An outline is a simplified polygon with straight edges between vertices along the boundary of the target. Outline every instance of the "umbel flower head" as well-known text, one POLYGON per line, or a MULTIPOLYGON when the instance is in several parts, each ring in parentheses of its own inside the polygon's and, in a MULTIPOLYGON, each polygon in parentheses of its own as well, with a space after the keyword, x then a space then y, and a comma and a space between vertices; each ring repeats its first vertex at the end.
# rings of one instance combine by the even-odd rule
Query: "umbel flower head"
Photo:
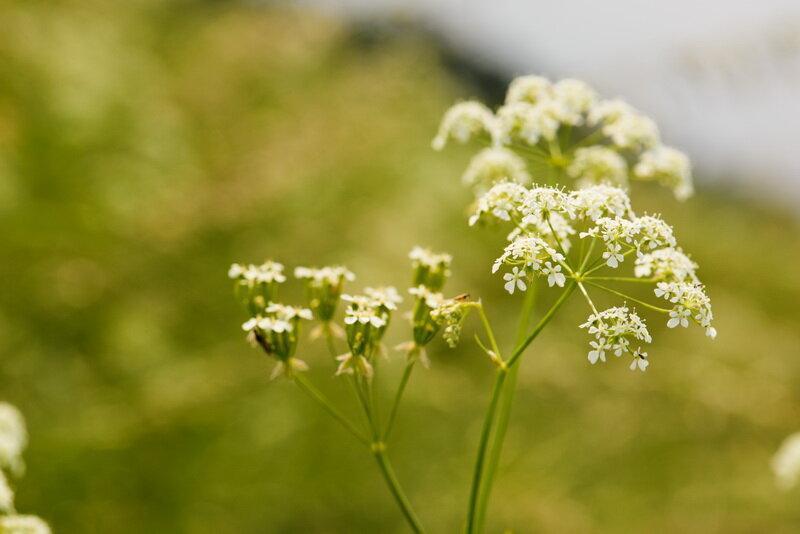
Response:
POLYGON ((356 373, 370 379, 373 372, 372 362, 376 354, 384 351, 381 343, 389 324, 392 311, 396 310, 396 304, 402 300, 394 287, 366 288, 365 295, 357 296, 343 295, 343 300, 349 302, 344 319, 346 336, 349 352, 336 358, 340 363, 336 374, 351 374, 356 373))
POLYGON ((284 268, 282 264, 271 261, 267 261, 260 265, 251 264, 246 266, 234 263, 228 271, 228 277, 234 280, 234 288, 237 298, 250 314, 254 314, 265 307, 268 303, 276 299, 278 286, 287 280, 283 272, 284 268))
POLYGON ((452 261, 452 257, 448 254, 444 253, 434 253, 429 250, 417 246, 413 248, 409 254, 409 257, 412 261, 412 286, 416 287, 420 286, 424 286, 435 292, 441 290, 450 274, 450 265, 452 261))
POLYGON ((472 101, 458 103, 446 112, 433 143, 434 149, 441 150, 449 138, 462 143, 475 139, 490 146, 472 159, 464 175, 464 181, 481 193, 502 179, 528 185, 531 174, 547 176, 554 182, 563 182, 573 178, 579 188, 594 184, 605 184, 626 188, 630 180, 654 181, 672 189, 677 198, 685 199, 693 193, 691 170, 688 158, 680 151, 662 144, 657 126, 653 121, 620 99, 602 100, 589 85, 577 80, 566 79, 553 83, 540 76, 523 76, 512 81, 507 92, 505 103, 494 112, 481 103, 472 101))
POLYGON ((503 270, 504 287, 509 294, 526 291, 535 277, 543 278, 549 287, 565 287, 568 283, 577 285, 593 312, 583 326, 594 336, 588 358, 591 363, 605 362, 608 354, 619 356, 627 354, 633 358, 631 369, 645 370, 650 362, 639 344, 652 341, 644 321, 626 302, 640 303, 642 307, 664 313, 667 327, 689 326, 690 321, 700 325, 712 339, 716 336, 710 300, 696 274, 698 266, 679 248, 671 227, 661 217, 650 215, 638 216, 633 212, 629 198, 623 189, 602 184, 570 192, 554 187, 534 186, 529 189, 511 182, 499 182, 479 198, 469 223, 500 221, 515 226, 509 237, 510 241, 492 267, 493 274, 503 270), (670 307, 643 302, 608 286, 623 283, 650 284, 654 295, 668 302, 670 307), (588 289, 601 290, 624 299, 622 305, 598 311, 588 289), (616 276, 614 270, 632 269, 632 276, 616 276))
POLYGON ((309 309, 289 306, 270 302, 264 310, 248 320, 242 326, 252 343, 262 348, 266 354, 275 359, 277 363, 271 378, 284 374, 290 377, 294 372, 307 370, 307 365, 301 360, 294 358, 300 335, 300 320, 310 320, 314 317, 309 309))
POLYGON ((297 267, 294 272, 296 278, 305 281, 306 296, 308 305, 317 319, 323 323, 330 323, 334 317, 343 289, 344 283, 355 280, 355 275, 343 266, 328 266, 321 268, 297 267))

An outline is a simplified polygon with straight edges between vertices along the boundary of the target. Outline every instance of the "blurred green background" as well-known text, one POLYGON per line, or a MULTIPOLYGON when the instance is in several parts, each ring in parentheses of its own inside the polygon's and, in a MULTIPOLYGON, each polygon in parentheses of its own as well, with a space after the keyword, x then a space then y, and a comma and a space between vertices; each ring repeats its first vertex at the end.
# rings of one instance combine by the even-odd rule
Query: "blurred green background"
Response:
MULTIPOLYGON (((266 380, 273 364, 245 344, 226 271, 229 263, 275 259, 293 266, 344 262, 360 276, 354 286, 409 283, 407 251, 417 243, 454 254, 454 276, 448 291, 483 297, 505 340, 512 339, 518 299, 505 295, 488 268, 503 244, 503 232, 467 228, 465 213, 471 194, 458 183, 470 151, 457 148, 434 154, 428 147, 444 108, 460 97, 495 98, 420 32, 355 27, 286 6, 211 1, 137 2, 2 0, 0 15, 0 395, 25 412, 31 434, 27 475, 19 484, 18 509, 49 519, 56 533, 405 533, 405 526, 369 456, 290 383, 266 380)), ((620 360, 594 367, 585 362, 587 335, 577 327, 588 312, 576 298, 527 356, 489 523, 489 532, 739 533, 800 531, 800 493, 776 491, 767 462, 784 436, 800 428, 800 248, 796 218, 714 189, 680 205, 664 192, 645 187, 633 191, 639 211, 662 212, 699 264, 714 302, 719 338, 710 343, 698 328, 667 332, 653 320, 652 365, 646 374, 630 372, 620 360)), ((478 430, 492 379, 493 367, 468 342, 452 352, 438 339, 431 348, 433 367, 414 374, 391 446, 396 468, 430 532, 457 532, 463 516, 478 430)), ((321 343, 302 348, 316 382, 351 409, 321 343)), ((396 352, 387 366, 394 381, 403 363, 396 352)), ((388 345, 408 339, 397 321, 388 345)), ((286 287, 287 299, 300 299, 299 287, 286 287)))

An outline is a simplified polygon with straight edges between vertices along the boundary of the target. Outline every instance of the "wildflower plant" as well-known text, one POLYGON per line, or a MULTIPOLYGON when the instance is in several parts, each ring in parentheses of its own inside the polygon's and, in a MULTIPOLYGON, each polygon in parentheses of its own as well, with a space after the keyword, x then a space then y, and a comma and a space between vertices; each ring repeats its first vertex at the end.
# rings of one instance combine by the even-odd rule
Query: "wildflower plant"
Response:
POLYGON ((482 532, 511 409, 519 363, 526 350, 574 294, 586 302, 586 315, 575 324, 587 333, 586 358, 592 365, 623 357, 632 371, 645 371, 651 362, 647 348, 653 341, 648 325, 660 320, 668 329, 698 325, 710 339, 716 336, 709 297, 697 274, 698 265, 681 249, 671 226, 658 215, 636 213, 627 190, 631 180, 655 181, 670 188, 680 200, 693 193, 689 160, 677 150, 662 145, 655 123, 620 100, 601 100, 592 88, 577 80, 550 81, 529 75, 511 82, 505 104, 494 112, 479 102, 461 102, 446 112, 432 146, 441 150, 450 138, 463 143, 473 139, 487 145, 469 162, 463 181, 477 194, 467 223, 471 226, 506 226, 507 233, 488 272, 493 273, 508 293, 522 298, 517 337, 501 351, 483 303, 464 295, 448 298, 442 293, 450 274, 452 256, 416 247, 411 252, 411 285, 408 300, 410 324, 394 320, 404 300, 393 287, 368 288, 360 295, 344 293, 344 285, 355 281, 352 273, 343 267, 297 268, 294 276, 306 287, 306 307, 292 307, 277 303, 277 287, 286 281, 281 264, 269 261, 261 266, 234 266, 229 270, 237 296, 250 317, 243 325, 251 342, 277 362, 273 377, 284 376, 295 382, 370 450, 412 531, 425 532, 388 459, 387 443, 415 363, 430 364, 425 347, 440 333, 450 347, 458 346, 463 325, 474 309, 480 325, 475 345, 495 368, 495 378, 479 439, 464 525, 466 534, 482 532), (297 357, 302 322, 316 320, 312 338, 324 336, 333 362, 334 377, 348 381, 367 424, 360 428, 302 374, 309 366, 297 357), (380 355, 389 354, 382 341, 390 325, 398 324, 407 331, 408 341, 396 347, 405 354, 405 367, 387 411, 378 407, 382 398, 376 387, 380 355), (534 322, 536 284, 558 293, 553 304, 534 322), (600 292, 616 301, 609 307, 598 306, 600 292))

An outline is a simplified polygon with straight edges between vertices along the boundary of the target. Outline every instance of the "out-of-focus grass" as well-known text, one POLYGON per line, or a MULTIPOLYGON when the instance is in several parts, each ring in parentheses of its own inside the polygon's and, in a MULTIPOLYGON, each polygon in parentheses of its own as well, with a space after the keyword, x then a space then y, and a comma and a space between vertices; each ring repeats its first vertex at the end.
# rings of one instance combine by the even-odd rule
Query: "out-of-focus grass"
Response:
MULTIPOLYGON (((26 412, 32 436, 26 477, 19 488, 19 508, 48 518, 58 533, 404 532, 404 526, 367 455, 287 382, 267 382, 271 364, 244 344, 225 269, 231 261, 283 260, 288 266, 342 261, 360 274, 356 285, 408 283, 406 251, 418 242, 455 255, 451 292, 482 296, 508 341, 518 300, 505 295, 488 267, 502 245, 502 232, 466 228, 464 213, 470 195, 457 184, 467 153, 457 148, 438 155, 428 148, 441 113, 453 99, 472 95, 444 73, 430 42, 401 35, 389 40, 359 40, 336 22, 286 8, 201 2, 22 2, 0 5, 0 393, 26 412)), ((767 461, 782 437, 800 426, 800 251, 795 220, 711 190, 680 206, 663 193, 642 187, 634 192, 639 210, 663 212, 698 262, 714 302, 720 336, 713 344, 698 329, 668 331, 655 320, 651 367, 646 374, 630 373, 623 361, 593 368, 585 360, 587 337, 576 327, 588 311, 575 300, 527 358, 490 522, 493 533, 509 526, 520 532, 795 532, 800 526, 798 495, 774 490, 767 461)), ((392 445, 397 469, 431 532, 456 532, 462 515, 478 428, 493 369, 467 342, 454 352, 435 342, 432 369, 415 373, 392 445)), ((305 346, 312 377, 343 403, 348 403, 320 346, 305 346)), ((387 366, 395 378, 401 361, 395 353, 387 366)), ((298 287, 286 287, 286 300, 299 299, 298 287)), ((389 344, 405 339, 396 326, 389 344)))

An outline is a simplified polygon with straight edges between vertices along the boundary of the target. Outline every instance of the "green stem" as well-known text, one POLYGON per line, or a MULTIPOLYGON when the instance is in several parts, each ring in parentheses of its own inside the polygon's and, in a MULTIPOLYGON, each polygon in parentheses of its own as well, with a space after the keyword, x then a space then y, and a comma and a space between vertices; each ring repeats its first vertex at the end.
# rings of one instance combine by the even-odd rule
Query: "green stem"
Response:
POLYGON ((476 521, 478 497, 481 491, 490 491, 481 487, 483 482, 485 457, 488 443, 496 417, 500 396, 509 370, 518 362, 521 355, 527 347, 539 334, 575 289, 575 284, 571 283, 565 290, 556 302, 539 322, 529 336, 517 347, 512 355, 507 361, 505 366, 498 369, 479 440, 478 453, 473 474, 466 524, 465 534, 477 534, 478 526, 476 521))
POLYGON ((404 391, 409 380, 416 362, 416 358, 408 358, 407 362, 405 367, 388 416, 387 425, 384 434, 383 440, 387 441, 393 427, 394 423, 404 391))
POLYGON ((369 441, 358 428, 347 419, 315 386, 302 375, 296 375, 294 379, 298 386, 312 398, 318 402, 324 409, 365 445, 369 445, 369 441))
MULTIPOLYGON (((478 531, 482 531, 485 521, 486 513, 491 496, 491 492, 499 465, 505 437, 510 419, 512 407, 515 395, 520 366, 516 365, 510 369, 502 395, 499 415, 491 446, 489 450, 489 458, 486 467, 485 483, 478 497, 478 507, 476 521, 478 531)), ((516 336, 515 345, 522 343, 530 324, 536 300, 536 288, 535 281, 531 281, 520 315, 516 336)))
POLYGON ((492 350, 499 361, 502 361, 501 355, 490 323, 489 322, 484 309, 481 303, 477 303, 475 306, 479 313, 484 328, 489 339, 490 345, 492 350))
POLYGON ((502 368, 498 369, 480 436, 477 455, 470 492, 468 510, 465 531, 466 534, 473 534, 477 532, 477 525, 476 521, 478 497, 481 489, 481 484, 484 471, 483 467, 484 465, 487 447, 497 411, 497 407, 501 396, 503 385, 507 376, 507 368, 502 368))
POLYGON ((658 281, 657 279, 652 279, 629 277, 589 277, 584 279, 588 282, 595 281, 613 281, 620 282, 643 283, 654 283, 658 281))
POLYGON ((605 291, 621 297, 628 300, 635 302, 648 308, 664 313, 670 313, 671 310, 666 309, 655 306, 625 294, 612 289, 590 281, 586 279, 586 283, 605 291))
POLYGON ((373 452, 382 474, 394 498, 412 530, 417 534, 424 534, 425 531, 400 485, 396 477, 386 454, 384 443, 375 443, 372 448, 373 452))

